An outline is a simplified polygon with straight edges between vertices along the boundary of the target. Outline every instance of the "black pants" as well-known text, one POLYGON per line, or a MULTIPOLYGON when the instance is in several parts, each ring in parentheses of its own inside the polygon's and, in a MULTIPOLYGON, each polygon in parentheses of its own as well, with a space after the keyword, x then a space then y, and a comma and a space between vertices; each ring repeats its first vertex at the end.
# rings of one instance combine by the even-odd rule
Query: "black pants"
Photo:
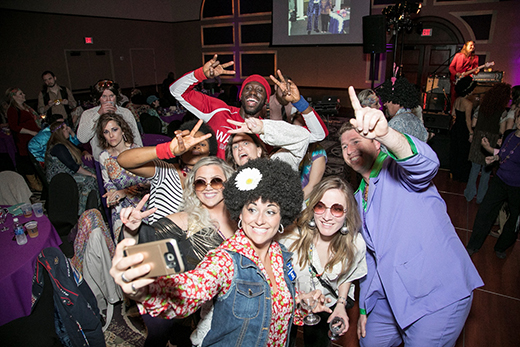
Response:
POLYGON ((517 236, 516 225, 520 210, 520 187, 516 187, 510 186, 503 182, 496 174, 492 179, 486 194, 478 210, 474 223, 473 231, 470 239, 467 245, 468 249, 479 250, 482 246, 496 219, 504 202, 508 202, 510 211, 510 215, 504 226, 501 234, 494 247, 495 251, 503 252, 515 243, 517 236))
MULTIPOLYGON (((304 325, 303 329, 304 333, 304 347, 326 347, 330 346, 330 340, 328 336, 329 326, 328 320, 331 314, 325 312, 321 312, 316 314, 321 318, 320 322, 314 326, 304 325)), ((298 326, 294 325, 291 327, 290 342, 290 346, 293 347, 295 346, 297 334, 298 326)), ((330 307, 333 312, 335 308, 335 305, 332 307, 330 307)))

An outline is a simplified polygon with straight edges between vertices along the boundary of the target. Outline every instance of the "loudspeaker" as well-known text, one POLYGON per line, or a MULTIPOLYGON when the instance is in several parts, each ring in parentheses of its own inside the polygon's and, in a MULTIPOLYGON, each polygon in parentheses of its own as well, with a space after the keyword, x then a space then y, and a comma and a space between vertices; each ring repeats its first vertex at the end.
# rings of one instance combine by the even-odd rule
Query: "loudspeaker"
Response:
POLYGON ((423 115, 424 126, 429 129, 439 129, 448 130, 450 129, 451 117, 450 115, 442 113, 430 113, 424 112, 423 115))
POLYGON ((373 15, 369 16, 363 16, 363 52, 368 54, 369 53, 386 53, 386 19, 384 15, 373 15))

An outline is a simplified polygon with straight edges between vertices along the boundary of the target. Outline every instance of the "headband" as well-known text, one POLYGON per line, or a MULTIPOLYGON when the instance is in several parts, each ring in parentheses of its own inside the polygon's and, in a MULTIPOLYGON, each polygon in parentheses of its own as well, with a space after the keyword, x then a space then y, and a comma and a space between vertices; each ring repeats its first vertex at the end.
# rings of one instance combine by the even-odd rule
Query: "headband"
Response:
POLYGON ((62 126, 66 123, 64 122, 62 122, 58 127, 51 132, 52 133, 56 132, 56 131, 62 127, 64 127, 62 126))

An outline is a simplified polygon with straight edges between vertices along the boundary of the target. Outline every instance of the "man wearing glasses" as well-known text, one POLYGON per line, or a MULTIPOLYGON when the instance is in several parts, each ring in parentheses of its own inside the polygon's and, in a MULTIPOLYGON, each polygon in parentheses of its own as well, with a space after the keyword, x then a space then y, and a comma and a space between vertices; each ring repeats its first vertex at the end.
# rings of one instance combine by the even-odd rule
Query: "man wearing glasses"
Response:
POLYGON ((92 149, 92 153, 95 160, 99 162, 99 156, 103 150, 100 146, 96 134, 96 127, 98 119, 102 114, 109 113, 115 113, 122 116, 124 120, 128 123, 132 131, 134 138, 134 143, 141 147, 143 146, 142 141, 135 118, 129 109, 118 107, 119 85, 111 80, 100 80, 93 88, 95 96, 98 101, 99 105, 93 108, 87 110, 82 113, 77 131, 77 137, 80 142, 85 143, 90 142, 92 149))

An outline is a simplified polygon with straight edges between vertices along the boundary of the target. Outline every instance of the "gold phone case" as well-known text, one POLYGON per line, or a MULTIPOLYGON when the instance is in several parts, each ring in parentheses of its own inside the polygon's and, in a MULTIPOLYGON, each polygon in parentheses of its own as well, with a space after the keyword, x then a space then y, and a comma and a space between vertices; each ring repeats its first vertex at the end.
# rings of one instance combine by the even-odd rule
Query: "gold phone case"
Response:
POLYGON ((176 240, 170 238, 131 246, 125 248, 124 252, 125 256, 142 253, 144 257, 142 264, 149 264, 151 268, 151 271, 143 277, 150 278, 184 272, 185 270, 184 264, 182 259, 182 255, 178 247, 176 240))

